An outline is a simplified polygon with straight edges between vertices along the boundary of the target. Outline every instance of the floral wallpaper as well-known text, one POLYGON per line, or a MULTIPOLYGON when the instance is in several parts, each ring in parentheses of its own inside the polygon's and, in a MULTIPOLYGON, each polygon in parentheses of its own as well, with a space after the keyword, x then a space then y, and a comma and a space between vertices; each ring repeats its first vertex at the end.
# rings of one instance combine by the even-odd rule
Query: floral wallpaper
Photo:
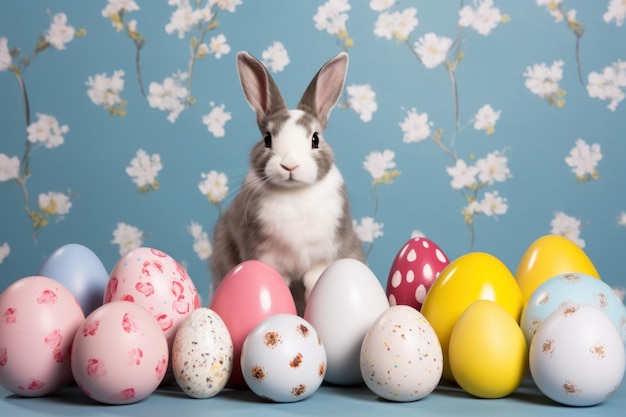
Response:
POLYGON ((212 253, 212 229, 246 174, 249 150, 259 138, 253 113, 243 98, 235 67, 235 53, 244 49, 263 60, 289 103, 292 107, 321 63, 343 50, 351 54, 346 89, 332 114, 326 134, 347 183, 356 230, 364 246, 368 263, 384 285, 396 251, 412 236, 425 236, 436 242, 452 259, 471 251, 486 251, 500 258, 514 272, 525 249, 539 236, 551 233, 565 235, 586 251, 605 280, 624 296, 624 258, 626 247, 626 136, 626 2, 619 0, 586 1, 580 0, 486 0, 437 2, 421 0, 336 0, 297 2, 285 0, 104 0, 87 2, 10 0, 0 3, 0 202, 0 290, 19 277, 35 274, 44 259, 64 243, 80 243, 92 249, 110 270, 121 255, 140 245, 160 248, 184 264, 207 304, 211 291, 207 263, 212 253))

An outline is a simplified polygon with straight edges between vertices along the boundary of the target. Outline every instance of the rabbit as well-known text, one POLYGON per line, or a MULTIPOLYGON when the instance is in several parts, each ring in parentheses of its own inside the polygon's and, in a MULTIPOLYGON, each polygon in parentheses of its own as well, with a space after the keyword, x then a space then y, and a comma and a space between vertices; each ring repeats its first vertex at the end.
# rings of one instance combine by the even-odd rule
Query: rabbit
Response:
POLYGON ((245 98, 255 113, 262 139, 251 149, 249 170, 238 193, 216 223, 213 235, 213 253, 210 259, 213 288, 216 289, 227 273, 241 262, 254 259, 267 263, 281 274, 293 294, 298 314, 302 315, 312 289, 323 271, 334 261, 343 258, 353 258, 364 262, 363 246, 354 230, 344 180, 334 161, 334 154, 322 134, 327 125, 329 115, 342 94, 349 59, 347 53, 342 52, 324 64, 307 87, 296 109, 288 109, 274 81, 261 61, 243 51, 238 53, 236 60, 240 82, 245 98))

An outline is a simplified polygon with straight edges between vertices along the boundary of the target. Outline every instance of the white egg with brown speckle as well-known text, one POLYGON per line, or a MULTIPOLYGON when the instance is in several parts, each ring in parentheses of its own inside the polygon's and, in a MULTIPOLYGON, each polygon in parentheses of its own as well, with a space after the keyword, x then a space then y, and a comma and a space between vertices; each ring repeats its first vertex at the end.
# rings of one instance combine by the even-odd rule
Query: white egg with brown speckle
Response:
POLYGON ((176 333, 172 348, 172 369, 176 380, 182 390, 191 397, 198 398, 209 398, 215 396, 224 388, 230 377, 233 367, 233 344, 230 335, 224 322, 218 314, 209 308, 200 308, 191 312, 180 325, 176 333))
POLYGON ((268 317, 252 330, 246 338, 242 347, 241 360, 241 369, 246 383, 253 392, 261 397, 274 402, 294 402, 303 400, 311 396, 322 384, 326 371, 327 358, 325 349, 317 332, 310 323, 297 315, 287 314, 279 314, 268 317))
POLYGON ((443 359, 441 346, 434 330, 425 317, 415 308, 403 304, 391 307, 380 315, 367 332, 363 341, 360 353, 360 367, 362 376, 369 389, 378 396, 391 401, 404 402, 419 400, 430 394, 437 387, 443 372, 443 359))

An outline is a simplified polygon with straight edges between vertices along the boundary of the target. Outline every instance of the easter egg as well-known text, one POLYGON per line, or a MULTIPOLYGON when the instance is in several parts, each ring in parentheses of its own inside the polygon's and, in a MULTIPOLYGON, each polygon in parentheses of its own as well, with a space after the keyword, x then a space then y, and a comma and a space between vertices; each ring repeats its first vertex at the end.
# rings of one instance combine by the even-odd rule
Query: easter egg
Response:
POLYGON ((267 318, 254 328, 246 338, 242 347, 241 358, 241 366, 244 378, 247 384, 254 393, 263 398, 276 402, 292 402, 304 400, 314 394, 323 382, 326 369, 326 355, 324 347, 316 331, 310 323, 298 316, 290 314, 279 314, 267 318))
POLYGON ((25 397, 41 397, 59 390, 72 381, 70 354, 74 335, 84 319, 83 311, 72 293, 59 282, 47 277, 33 276, 20 279, 9 285, 0 295, 0 385, 15 394, 25 397))
POLYGON ((471 304, 463 313, 456 322, 450 336, 449 347, 449 364, 455 381, 468 393, 479 398, 499 398, 507 396, 519 387, 528 369, 528 348, 523 334, 517 322, 508 311, 494 301, 486 300, 478 300, 471 304))
POLYGON ((408 240, 397 254, 392 264, 387 281, 386 292, 390 305, 407 305, 420 310, 427 293, 433 282, 449 263, 447 256, 433 241, 423 237, 419 237, 408 240))
POLYGON ((557 275, 567 273, 580 273, 592 276, 599 279, 599 275, 595 267, 584 251, 568 238, 560 235, 545 235, 534 241, 525 251, 517 267, 515 277, 522 293, 523 303, 527 303, 534 290, 545 281, 557 275))
POLYGON ((124 301, 114 301, 106 304, 98 308, 87 317, 76 333, 73 344, 71 367, 77 384, 87 396, 102 403, 109 404, 128 404, 140 401, 148 396, 159 386, 165 375, 168 364, 168 348, 166 338, 159 324, 151 313, 136 303, 124 301))
POLYGON ((598 404, 609 398, 619 387, 624 375, 626 364, 625 348, 620 334, 609 317, 595 306, 584 304, 571 304, 559 308, 550 314, 538 329, 530 344, 529 363, 532 378, 541 392, 556 402, 571 406, 590 406, 598 404))
MULTIPOLYGON (((145 247, 140 247, 130 251, 120 258, 112 270, 105 290, 104 303, 108 303, 112 301, 131 301, 143 307, 153 314, 165 334, 170 350, 178 327, 188 314, 200 306, 200 301, 194 283, 185 270, 178 262, 167 254, 156 249, 145 247)), ((165 382, 173 382, 174 378, 172 373, 170 360, 165 382)))
POLYGON ((419 311, 412 307, 404 305, 392 306, 381 314, 368 330, 362 344, 360 354, 360 367, 363 379, 370 390, 377 395, 387 400, 401 402, 415 401, 424 398, 434 390, 440 381, 443 370, 443 360, 441 347, 433 328, 419 311))
POLYGON ((207 308, 198 308, 189 314, 180 325, 177 331, 172 348, 172 367, 175 378, 181 389, 190 396, 194 398, 209 398, 215 396, 224 388, 232 372, 233 364, 233 344, 225 324, 221 318, 213 311, 207 308))
POLYGON ((430 288, 421 310, 436 332, 442 347, 444 358, 444 367, 443 376, 450 381, 454 379, 447 360, 450 335, 456 322, 463 312, 474 302, 481 299, 494 301, 499 304, 517 321, 523 308, 520 290, 513 276, 505 264, 493 255, 482 252, 471 252, 460 257, 451 262, 444 270, 430 288))
POLYGON ((104 293, 109 277, 108 272, 96 254, 88 248, 79 244, 72 243, 62 246, 53 252, 42 265, 37 275, 49 277, 59 282, 72 292, 81 306, 86 316, 102 304, 104 293))
POLYGON ((623 341, 626 345, 626 308, 621 300, 608 284, 592 276, 578 273, 567 273, 558 275, 544 282, 534 291, 523 310, 520 321, 521 328, 524 333, 527 343, 531 342, 533 336, 545 318, 561 306, 573 303, 579 304, 581 303, 593 305, 608 315, 619 330, 623 341))
POLYGON ((278 271, 266 263, 255 260, 240 263, 227 274, 216 290, 211 302, 210 309, 219 315, 226 325, 232 340, 234 350, 233 359, 233 370, 228 384, 235 387, 245 387, 245 381, 241 372, 240 360, 243 343, 252 329, 268 317, 277 314, 296 314, 296 308, 294 300, 289 288, 278 271))
POLYGON ((328 382, 339 385, 350 385, 363 383, 360 368, 360 352, 362 343, 367 331, 382 312, 389 308, 385 291, 374 273, 363 263, 357 260, 345 258, 335 261, 323 272, 312 290, 304 312, 304 318, 312 324, 320 336, 326 350, 328 365, 325 378, 328 382))

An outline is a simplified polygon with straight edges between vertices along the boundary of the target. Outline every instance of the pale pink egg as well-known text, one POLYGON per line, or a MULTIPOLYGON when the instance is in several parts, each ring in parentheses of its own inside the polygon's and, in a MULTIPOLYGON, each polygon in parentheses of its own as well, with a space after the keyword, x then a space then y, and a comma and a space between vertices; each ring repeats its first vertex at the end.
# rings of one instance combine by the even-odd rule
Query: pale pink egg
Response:
POLYGON ((76 382, 86 395, 97 401, 108 404, 127 404, 140 401, 148 396, 157 388, 164 378, 168 364, 168 347, 164 333, 153 315, 138 304, 124 301, 117 301, 103 305, 90 314, 79 328, 74 338, 71 367, 76 382))
MULTIPOLYGON (((199 296, 192 280, 184 269, 177 261, 167 254, 159 250, 146 247, 140 247, 130 251, 119 260, 111 272, 104 296, 104 303, 115 301, 129 301, 134 302, 152 313, 159 324, 166 337, 170 351, 177 330, 180 324, 191 312, 200 306, 199 296)), ((170 366, 165 381, 171 383, 174 379, 173 374, 170 366)))
POLYGON ((5 289, 0 295, 0 385, 13 393, 27 397, 45 396, 60 389, 72 381, 70 358, 72 342, 75 334, 84 319, 84 314, 77 300, 67 288, 57 281, 50 278, 39 276, 32 276, 18 280, 5 289))
POLYGON ((449 260, 441 248, 431 240, 423 237, 416 237, 406 242, 397 254, 390 269, 386 290, 390 305, 407 305, 415 308, 419 311, 430 287, 445 267, 449 264, 449 260))

